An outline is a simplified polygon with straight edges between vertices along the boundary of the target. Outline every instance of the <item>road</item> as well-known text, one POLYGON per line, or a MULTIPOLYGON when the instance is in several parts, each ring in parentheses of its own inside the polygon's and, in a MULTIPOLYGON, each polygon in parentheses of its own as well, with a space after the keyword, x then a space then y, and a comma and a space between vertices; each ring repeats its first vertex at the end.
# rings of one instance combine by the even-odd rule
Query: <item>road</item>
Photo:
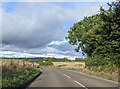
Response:
POLYGON ((108 89, 119 89, 114 87, 118 87, 118 83, 104 79, 103 79, 96 77, 85 74, 79 71, 69 70, 58 69, 50 68, 43 68, 43 71, 41 75, 34 81, 30 84, 28 88, 31 87, 82 87, 82 89, 95 89, 97 87, 108 87, 108 89))

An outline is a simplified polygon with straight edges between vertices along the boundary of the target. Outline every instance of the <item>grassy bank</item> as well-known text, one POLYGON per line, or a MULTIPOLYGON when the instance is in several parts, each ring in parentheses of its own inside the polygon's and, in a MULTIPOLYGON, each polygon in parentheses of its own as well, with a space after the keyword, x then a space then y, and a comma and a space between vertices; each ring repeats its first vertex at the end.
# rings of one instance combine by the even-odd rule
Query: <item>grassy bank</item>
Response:
POLYGON ((83 70, 81 71, 84 73, 95 76, 99 77, 110 80, 117 82, 118 82, 119 72, 120 69, 116 68, 116 69, 113 70, 115 71, 109 70, 111 69, 106 67, 106 69, 104 65, 104 69, 102 69, 99 67, 94 67, 94 66, 91 68, 86 68, 83 70))
POLYGON ((41 73, 39 64, 37 63, 23 60, 15 59, 17 60, 13 59, 15 60, 11 59, 1 59, 2 61, 2 89, 10 89, 8 88, 13 89, 13 88, 15 89, 19 89, 23 88, 34 79, 35 79, 35 77, 39 75, 41 73))

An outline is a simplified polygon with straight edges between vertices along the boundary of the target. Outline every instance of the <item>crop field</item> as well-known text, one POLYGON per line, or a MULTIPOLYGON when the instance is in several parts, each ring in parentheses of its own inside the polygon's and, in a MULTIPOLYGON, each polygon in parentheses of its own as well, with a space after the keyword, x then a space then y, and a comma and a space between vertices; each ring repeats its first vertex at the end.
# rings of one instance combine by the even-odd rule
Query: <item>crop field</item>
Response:
POLYGON ((53 62, 53 64, 55 67, 68 69, 68 68, 71 69, 84 69, 85 67, 85 62, 53 62))

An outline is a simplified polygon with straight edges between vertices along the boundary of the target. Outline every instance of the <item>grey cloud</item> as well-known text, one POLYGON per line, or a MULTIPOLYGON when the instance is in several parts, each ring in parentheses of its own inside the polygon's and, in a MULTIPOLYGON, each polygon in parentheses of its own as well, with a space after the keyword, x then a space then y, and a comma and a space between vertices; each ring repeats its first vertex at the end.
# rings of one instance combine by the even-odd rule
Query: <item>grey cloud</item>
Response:
MULTIPOLYGON (((70 45, 68 41, 61 41, 61 44, 57 45, 58 44, 49 44, 48 47, 56 49, 58 51, 56 53, 63 55, 67 55, 76 56, 80 56, 81 58, 82 55, 81 50, 79 53, 75 51, 76 46, 74 46, 70 45)), ((55 53, 55 52, 54 51, 54 53, 55 53)))
MULTIPOLYGON (((67 33, 67 29, 66 29, 61 25, 66 22, 70 22, 72 25, 72 21, 75 20, 81 19, 84 15, 84 14, 80 12, 83 12, 83 10, 79 9, 75 9, 63 8, 57 5, 49 3, 19 3, 14 12, 10 13, 3 12, 3 25, 2 40, 3 44, 10 45, 14 45, 18 46, 22 48, 34 48, 44 46, 50 42, 54 40, 63 40, 65 36, 67 33)), ((86 10, 85 12, 86 14, 88 10, 86 10)))
POLYGON ((47 6, 48 7, 46 8, 43 8, 46 7, 46 6, 41 6, 35 7, 28 4, 23 4, 22 6, 20 5, 16 10, 14 13, 3 13, 3 43, 6 44, 13 44, 22 47, 28 48, 44 46, 45 45, 53 40, 58 40, 63 39, 64 36, 66 31, 65 30, 60 24, 61 24, 61 20, 60 15, 59 17, 60 12, 58 13, 56 8, 54 11, 54 7, 49 8, 51 6, 47 6), (37 11, 34 11, 37 8, 40 8, 37 11), (33 14, 35 14, 30 16, 31 12, 33 14), (31 9, 30 11, 31 7, 33 7, 32 10, 31 9), (34 12, 32 12, 33 10, 34 12), (20 8, 21 7, 23 8, 20 8))
POLYGON ((73 46, 72 48, 70 44, 66 49, 66 45, 69 43, 66 42, 64 43, 63 43, 59 45, 47 46, 47 45, 43 47, 37 48, 25 49, 24 47, 24 49, 17 47, 14 45, 3 45, 2 50, 5 51, 20 52, 24 53, 28 53, 38 55, 36 54, 42 55, 46 55, 46 56, 51 54, 52 55, 57 55, 55 56, 59 55, 70 56, 75 56, 82 57, 82 56, 81 52, 78 53, 77 51, 76 53, 73 46))
POLYGON ((71 43, 70 45, 68 41, 67 41, 63 42, 63 43, 59 45, 53 44, 49 44, 48 47, 53 47, 62 51, 68 51, 69 50, 70 51, 75 49, 75 46, 72 46, 71 43))

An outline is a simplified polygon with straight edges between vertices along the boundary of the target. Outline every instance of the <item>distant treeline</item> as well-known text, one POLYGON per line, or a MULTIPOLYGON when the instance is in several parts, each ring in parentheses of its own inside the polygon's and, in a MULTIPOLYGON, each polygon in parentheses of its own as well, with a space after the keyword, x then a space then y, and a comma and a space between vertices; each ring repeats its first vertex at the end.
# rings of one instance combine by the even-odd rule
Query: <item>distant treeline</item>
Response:
POLYGON ((48 57, 41 57, 37 58, 0 58, 3 59, 16 59, 27 60, 31 60, 32 59, 38 61, 46 61, 59 62, 72 61, 85 61, 85 59, 81 58, 76 58, 73 60, 71 60, 66 57, 62 58, 48 57))
POLYGON ((85 61, 85 59, 79 58, 75 58, 75 60, 69 60, 67 59, 69 58, 65 57, 62 59, 60 59, 52 57, 48 57, 46 58, 41 59, 43 60, 36 59, 32 59, 24 58, 23 60, 27 61, 34 62, 38 63, 43 66, 53 65, 52 61, 53 62, 81 62, 85 61))

